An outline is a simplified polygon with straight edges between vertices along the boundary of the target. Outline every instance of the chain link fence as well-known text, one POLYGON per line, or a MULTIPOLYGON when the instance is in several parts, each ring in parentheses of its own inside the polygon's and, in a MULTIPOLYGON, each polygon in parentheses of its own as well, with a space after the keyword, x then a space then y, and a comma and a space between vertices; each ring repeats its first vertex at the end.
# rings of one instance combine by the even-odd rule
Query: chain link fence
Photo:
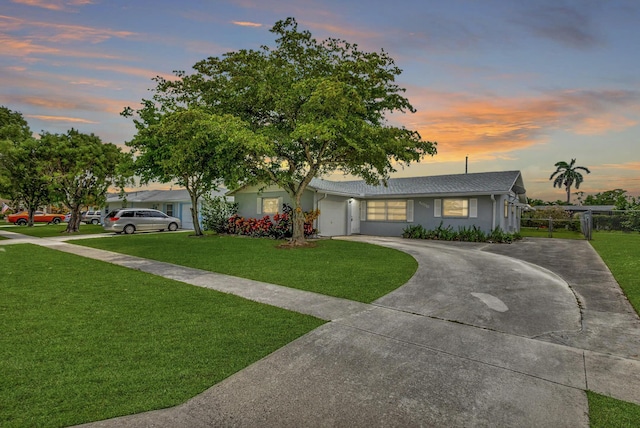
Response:
POLYGON ((604 213, 589 211, 574 214, 571 218, 529 218, 523 217, 521 220, 521 227, 527 229, 536 231, 549 237, 559 237, 564 234, 571 233, 581 233, 586 240, 591 240, 594 232, 605 231, 640 232, 640 210, 614 210, 604 213))

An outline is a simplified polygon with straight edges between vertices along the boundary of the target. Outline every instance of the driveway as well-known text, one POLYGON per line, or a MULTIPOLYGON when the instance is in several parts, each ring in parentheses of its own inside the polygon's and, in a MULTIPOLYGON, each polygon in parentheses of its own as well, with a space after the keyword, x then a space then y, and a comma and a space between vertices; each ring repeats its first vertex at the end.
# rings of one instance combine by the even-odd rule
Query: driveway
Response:
POLYGON ((389 238, 354 237, 350 239, 394 247, 412 254, 419 262, 418 272, 407 284, 370 305, 359 305, 338 313, 338 317, 229 378, 182 405, 173 408, 89 424, 94 427, 316 426, 320 427, 367 426, 447 426, 588 427, 587 389, 640 404, 640 320, 629 308, 608 270, 587 242, 551 240, 522 241, 511 245, 452 244, 389 238), (584 328, 586 314, 612 325, 614 332, 625 335, 623 340, 612 338, 610 330, 584 328), (554 265, 552 254, 562 249, 576 257, 566 257, 561 269, 554 265), (590 294, 585 291, 597 281, 601 290, 590 294), (596 301, 607 295, 607 303, 596 301))

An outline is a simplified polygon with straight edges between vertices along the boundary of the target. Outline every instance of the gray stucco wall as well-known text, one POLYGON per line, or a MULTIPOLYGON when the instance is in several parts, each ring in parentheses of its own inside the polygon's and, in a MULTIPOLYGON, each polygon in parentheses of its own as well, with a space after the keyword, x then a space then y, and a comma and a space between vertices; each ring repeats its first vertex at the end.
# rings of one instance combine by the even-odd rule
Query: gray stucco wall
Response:
MULTIPOLYGON (((492 230, 493 213, 493 202, 489 196, 479 196, 473 198, 477 199, 477 218, 460 218, 438 217, 434 217, 434 200, 440 198, 418 198, 412 199, 414 202, 414 218, 412 222, 401 222, 395 221, 391 222, 379 221, 361 221, 360 227, 362 234, 382 236, 401 236, 403 229, 410 225, 415 225, 419 224, 429 230, 434 230, 442 223, 443 228, 450 226, 456 231, 460 228, 465 227, 469 228, 474 225, 487 233, 492 230)), ((500 211, 499 210, 498 198, 496 198, 496 211, 500 211)), ((496 212, 496 223, 499 219, 496 212)))
MULTIPOLYGON (((238 203, 239 209, 238 214, 243 217, 248 218, 260 218, 264 217, 265 213, 258 214, 257 209, 257 198, 282 198, 283 202, 292 206, 291 199, 285 191, 266 191, 262 193, 258 193, 254 191, 239 191, 234 194, 234 201, 238 203)), ((301 200, 303 211, 310 211, 314 209, 313 194, 311 191, 305 191, 301 200)))

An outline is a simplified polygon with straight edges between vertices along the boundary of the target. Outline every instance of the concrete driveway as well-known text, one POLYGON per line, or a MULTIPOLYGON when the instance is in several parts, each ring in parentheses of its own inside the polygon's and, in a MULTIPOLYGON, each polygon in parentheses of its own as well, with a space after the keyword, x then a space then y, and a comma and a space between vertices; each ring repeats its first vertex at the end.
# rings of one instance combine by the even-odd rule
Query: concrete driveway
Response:
POLYGON ((439 426, 588 427, 588 408, 585 389, 640 404, 640 322, 604 263, 586 241, 531 239, 509 245, 449 243, 370 237, 349 237, 354 240, 392 247, 410 253, 420 263, 417 273, 407 284, 369 305, 268 284, 73 245, 57 239, 23 239, 28 242, 124 266, 200 286, 236 294, 250 299, 317 316, 330 322, 291 343, 181 405, 172 408, 92 423, 91 427, 208 427, 212 426, 271 427, 388 427, 439 426))
MULTIPOLYGON (((351 239, 393 247, 412 254, 419 262, 418 272, 407 284, 370 305, 351 305, 335 311, 340 304, 332 299, 331 321, 177 407, 89 424, 93 427, 204 427, 215 426, 316 427, 439 426, 588 427, 587 389, 640 404, 640 323, 605 266, 586 241, 527 240, 509 245, 443 243, 386 238, 352 237, 351 239), (558 269, 552 256, 558 250, 571 254, 558 269)), ((300 297, 298 311, 322 316, 321 304, 308 309, 309 299, 300 297)), ((214 280, 205 275, 191 283, 216 289, 225 287, 214 280)), ((276 304, 279 297, 262 296, 259 287, 250 292, 251 298, 276 304)), ((295 298, 288 296, 283 301, 290 310, 296 307, 295 298)))

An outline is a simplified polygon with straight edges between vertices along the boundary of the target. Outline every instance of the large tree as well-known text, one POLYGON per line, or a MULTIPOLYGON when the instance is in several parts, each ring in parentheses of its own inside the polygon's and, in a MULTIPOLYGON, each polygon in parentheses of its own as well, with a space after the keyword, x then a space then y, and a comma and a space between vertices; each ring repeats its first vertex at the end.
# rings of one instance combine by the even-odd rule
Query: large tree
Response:
POLYGON ((244 158, 245 183, 277 184, 290 195, 293 211, 293 244, 304 243, 304 215, 301 208, 301 197, 313 177, 336 171, 361 177, 370 184, 384 183, 398 165, 407 164, 436 153, 436 144, 422 139, 418 132, 387 123, 387 116, 391 113, 416 111, 403 95, 405 91, 394 82, 401 71, 386 52, 364 52, 357 45, 331 38, 320 41, 314 39, 309 31, 300 31, 294 18, 289 18, 275 24, 270 31, 277 36, 274 48, 264 46, 257 50, 241 50, 206 59, 195 64, 193 75, 178 71, 176 80, 156 78, 157 84, 152 102, 145 100, 145 107, 152 103, 156 109, 155 118, 179 107, 198 106, 216 114, 230 114, 241 120, 253 132, 266 140, 264 150, 246 154, 244 158))
POLYGON ((102 205, 106 199, 107 190, 111 186, 123 186, 125 177, 121 173, 119 167, 126 163, 126 157, 116 145, 109 143, 103 143, 99 137, 93 134, 85 134, 72 129, 65 134, 56 134, 45 132, 41 137, 42 143, 46 145, 50 152, 47 174, 53 184, 53 190, 57 198, 68 206, 71 211, 71 218, 67 226, 66 233, 78 232, 81 220, 80 211, 83 206, 90 205, 102 205))
MULTIPOLYGON (((222 184, 224 177, 238 179, 242 170, 242 162, 248 147, 255 147, 262 140, 252 132, 236 117, 229 115, 215 115, 196 108, 176 111, 157 117, 154 106, 148 103, 138 113, 147 121, 135 121, 138 131, 133 140, 127 144, 133 148, 136 156, 134 167, 144 184, 154 179, 161 182, 173 182, 187 189, 192 203, 191 212, 196 236, 203 235, 199 222, 198 204, 201 197, 222 184)), ((133 113, 129 111, 125 115, 133 113)))
POLYGON ((0 194, 5 195, 17 204, 22 204, 28 212, 28 226, 33 226, 33 216, 38 207, 51 202, 50 181, 44 172, 48 158, 48 150, 41 142, 33 138, 31 131, 26 121, 20 113, 1 106, 0 111, 0 194))
POLYGON ((564 161, 560 161, 555 164, 556 171, 550 175, 550 180, 554 180, 553 183, 554 188, 556 187, 560 188, 564 187, 567 195, 567 204, 570 204, 571 188, 575 182, 575 188, 578 189, 584 178, 580 171, 583 171, 589 175, 590 171, 587 167, 579 166, 575 166, 576 159, 572 159, 570 163, 564 161))

